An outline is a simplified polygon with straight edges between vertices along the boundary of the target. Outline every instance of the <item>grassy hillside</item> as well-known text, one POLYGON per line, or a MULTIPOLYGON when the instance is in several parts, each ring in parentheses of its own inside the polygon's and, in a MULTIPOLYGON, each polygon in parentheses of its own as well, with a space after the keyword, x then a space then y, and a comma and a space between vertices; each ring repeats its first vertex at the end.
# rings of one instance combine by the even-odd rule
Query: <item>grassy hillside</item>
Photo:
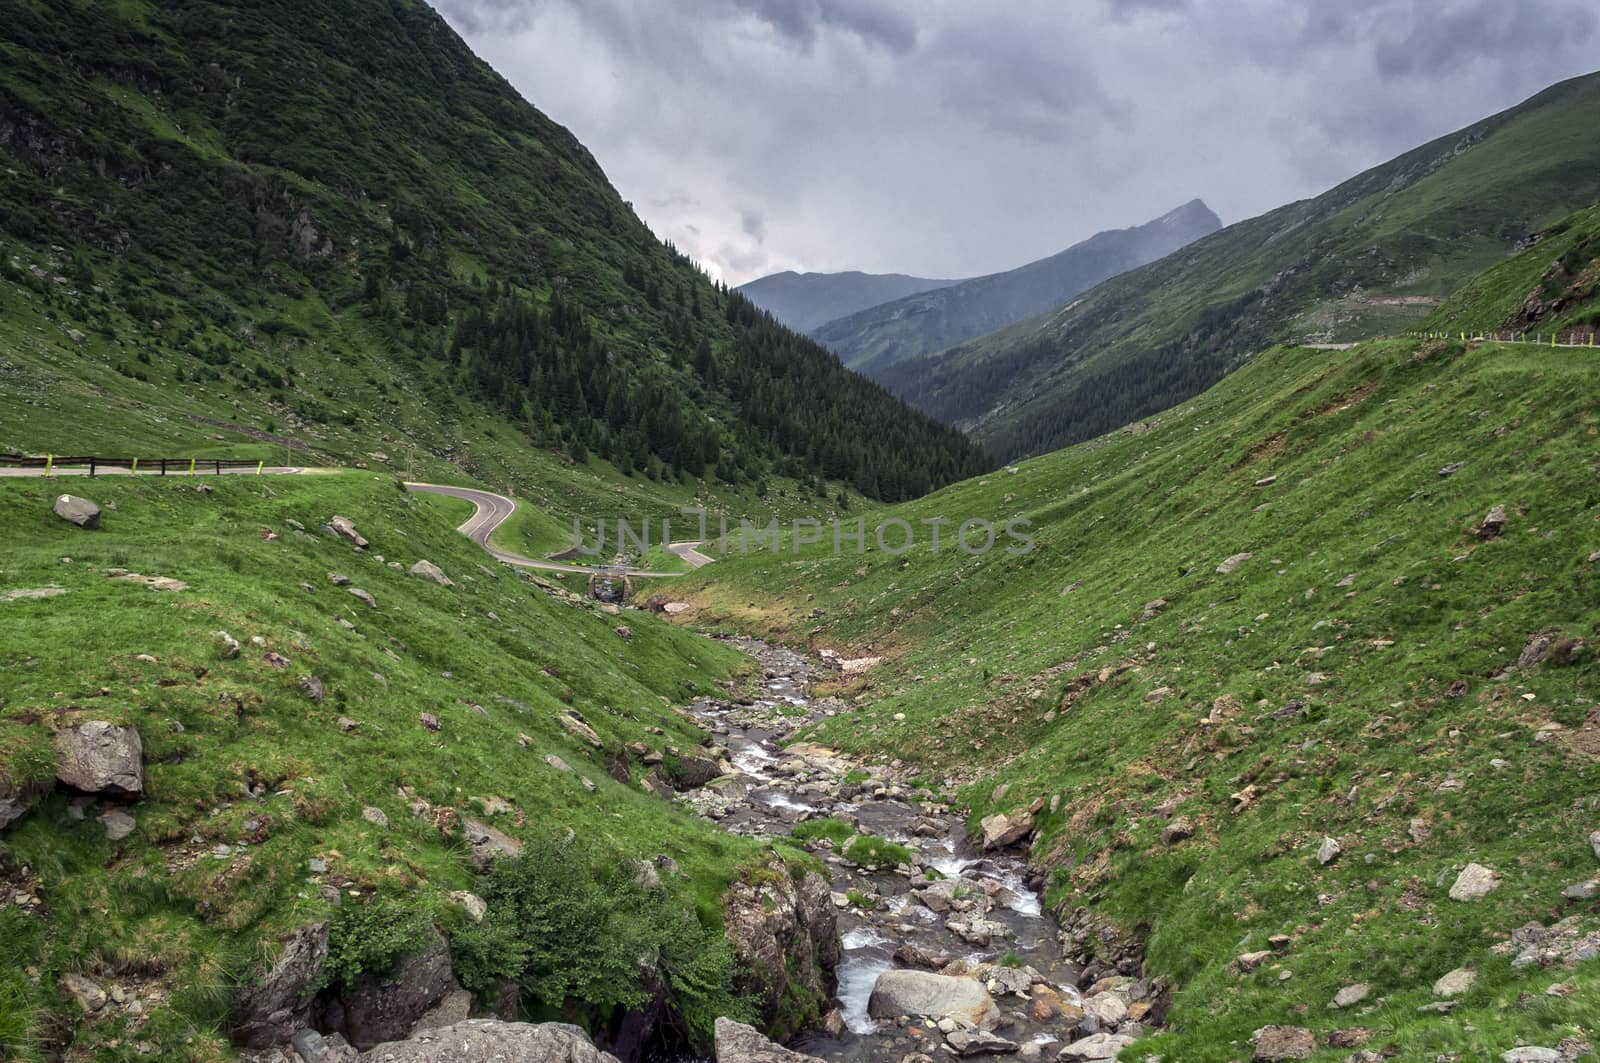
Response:
MULTIPOLYGON (((5 273, 6 361, 43 389, 83 390, 117 370, 116 397, 162 409, 188 400, 167 395, 221 384, 205 415, 271 434, 290 426, 306 437, 355 427, 371 444, 387 434, 446 456, 458 443, 460 421, 491 416, 520 433, 527 446, 559 451, 579 463, 596 454, 625 474, 754 486, 769 475, 859 477, 884 497, 906 497, 982 468, 970 443, 846 371, 823 349, 774 325, 652 236, 573 137, 522 100, 420 0, 289 0, 244 4, 204 0, 16 5, 0 30, 0 268, 5 273), (20 311, 45 319, 23 326, 9 322, 20 311)), ((33 449, 82 450, 78 439, 13 439, 33 449)))
POLYGON ((1530 248, 1469 282, 1443 302, 1436 313, 1420 327, 1425 330, 1478 333, 1499 331, 1549 335, 1553 333, 1591 333, 1600 328, 1600 205, 1580 211, 1536 234, 1530 248))
POLYGON ((739 286, 737 290, 789 328, 802 332, 808 332, 828 322, 870 307, 959 282, 916 277, 900 274, 869 274, 857 271, 833 273, 799 273, 785 271, 756 279, 739 286))
POLYGON ((927 355, 1060 306, 1104 280, 1156 260, 1221 227, 1220 219, 1198 199, 1136 227, 1099 233, 1059 253, 1009 271, 966 280, 843 316, 811 330, 813 335, 850 365, 879 378, 894 364, 927 355))
POLYGON ((725 559, 674 590, 700 603, 699 623, 733 623, 886 661, 838 690, 855 709, 822 724, 819 740, 920 765, 924 783, 955 793, 976 820, 1044 800, 1031 857, 1050 872, 1048 897, 1085 952, 1113 959, 1131 942, 1143 945, 1147 972, 1173 985, 1169 1031, 1129 1050, 1189 1062, 1245 1059, 1253 1030, 1275 1023, 1372 1032, 1368 1049, 1408 1059, 1492 1059, 1509 1046, 1600 1035, 1600 965, 1513 965, 1501 947, 1516 927, 1574 916, 1581 934, 1600 928, 1593 901, 1563 895, 1600 872, 1589 834, 1599 828, 1600 536, 1596 355, 1576 350, 1389 340, 1337 352, 1275 347, 1200 397, 1143 424, 883 512, 918 529, 919 545, 903 556, 810 553, 725 559), (1022 557, 949 548, 961 520, 1029 518, 1038 548, 1022 557), (1434 980, 1460 966, 1478 973, 1448 1018, 1429 1010, 1434 980), (1479 901, 1454 901, 1446 894, 1469 861, 1494 869, 1501 885, 1479 901), (1371 988, 1362 1006, 1330 1010, 1335 991, 1362 982, 1371 988), (933 554, 923 520, 946 517, 945 549, 933 554), (1499 536, 1479 536, 1480 523, 1498 505, 1506 517, 1499 536), (1232 959, 1262 949, 1271 955, 1243 974, 1232 959), (1316 857, 1325 836, 1344 850, 1325 866, 1316 857), (1181 820, 1194 837, 1164 842, 1162 831, 1181 820))
POLYGON ((1226 228, 1161 261, 1108 281, 1072 305, 880 376, 891 389, 939 417, 971 428, 979 440, 1004 459, 1033 454, 1100 435, 1198 394, 1259 349, 1283 341, 1346 341, 1406 331, 1431 313, 1439 300, 1480 271, 1498 262, 1531 234, 1600 197, 1600 142, 1593 134, 1600 111, 1600 74, 1564 82, 1501 114, 1409 152, 1319 196, 1226 228))
MULTIPOLYGON (((627 743, 695 748, 699 733, 673 710, 743 670, 737 653, 632 612, 622 619, 587 601, 565 601, 536 581, 495 565, 455 530, 460 502, 402 494, 390 477, 356 472, 301 476, 0 482, 0 521, 9 531, 0 591, 56 589, 50 598, 0 593, 0 772, 12 787, 49 779, 56 771, 49 726, 86 718, 136 725, 143 739, 147 793, 125 809, 138 824, 130 836, 113 842, 99 819, 115 802, 81 803, 51 792, 0 837, 0 942, 9 961, 0 977, 0 1055, 41 1060, 76 1047, 84 1058, 122 1058, 109 1046, 147 1042, 163 1059, 231 1059, 222 1029, 233 985, 287 929, 356 909, 423 914, 460 929, 450 890, 481 890, 463 836, 462 817, 475 817, 530 845, 574 831, 600 868, 670 856, 681 873, 662 873, 673 904, 702 930, 711 955, 720 947, 718 896, 758 848, 683 812, 641 786, 627 743), (61 986, 63 973, 80 972, 138 996, 143 1015, 115 1007, 85 1021, 61 986), (66 487, 106 506, 99 530, 79 530, 50 514, 51 498, 66 487), (317 529, 335 514, 348 516, 372 545, 363 553, 317 529), (187 587, 166 592, 110 577, 123 570, 180 580, 187 587), (397 569, 427 557, 456 583, 445 588, 397 569), (576 710, 602 742, 594 749, 557 722, 576 710), (329 577, 335 572, 375 598, 370 608, 329 577), (228 631, 243 649, 229 658, 216 631, 228 631), (322 700, 307 695, 304 676, 321 680, 322 700), (363 818, 373 807, 385 814, 386 827, 363 818)), ((606 926, 592 927, 596 956, 608 948, 606 926)), ((717 992, 716 975, 688 990, 717 992)))

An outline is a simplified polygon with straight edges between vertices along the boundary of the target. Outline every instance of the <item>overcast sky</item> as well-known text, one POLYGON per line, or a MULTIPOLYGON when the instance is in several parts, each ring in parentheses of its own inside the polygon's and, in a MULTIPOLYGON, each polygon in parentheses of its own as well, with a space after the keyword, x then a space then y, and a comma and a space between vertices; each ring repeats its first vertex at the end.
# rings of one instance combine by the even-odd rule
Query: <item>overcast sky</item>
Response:
POLYGON ((1600 68, 1600 18, 1593 0, 606 0, 433 0, 469 44, 544 112, 574 131, 651 228, 733 284, 783 269, 967 276, 1003 269, 1052 253, 1101 229, 1138 224, 1198 195, 1229 223, 1313 194, 1417 144, 1505 108, 1559 79, 1600 68))

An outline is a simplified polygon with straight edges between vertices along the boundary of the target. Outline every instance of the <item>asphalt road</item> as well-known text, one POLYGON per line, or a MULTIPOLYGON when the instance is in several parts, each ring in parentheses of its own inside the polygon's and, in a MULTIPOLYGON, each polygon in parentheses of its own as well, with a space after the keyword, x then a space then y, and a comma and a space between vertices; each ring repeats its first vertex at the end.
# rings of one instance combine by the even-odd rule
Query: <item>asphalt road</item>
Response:
MULTIPOLYGON (((514 566, 546 571, 578 573, 588 575, 634 576, 656 578, 677 576, 683 574, 614 566, 582 566, 529 558, 499 549, 491 543, 492 534, 515 513, 518 503, 511 498, 479 489, 424 483, 406 482, 407 490, 458 498, 473 503, 476 508, 472 516, 457 529, 498 560, 514 566)), ((696 543, 670 545, 669 550, 685 560, 694 569, 712 560, 694 550, 696 543)))

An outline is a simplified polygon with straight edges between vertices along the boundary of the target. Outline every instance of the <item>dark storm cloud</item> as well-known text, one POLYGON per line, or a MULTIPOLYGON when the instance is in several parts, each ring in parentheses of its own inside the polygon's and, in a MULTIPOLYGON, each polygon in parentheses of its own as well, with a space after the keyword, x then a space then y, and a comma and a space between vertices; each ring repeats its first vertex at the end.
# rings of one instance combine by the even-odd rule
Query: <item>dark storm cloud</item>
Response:
POLYGON ((536 0, 435 0, 468 42, 539 107, 574 130, 653 229, 735 284, 778 269, 898 271, 931 276, 960 276, 1007 268, 1055 251, 1100 229, 1138 224, 1198 195, 1230 222, 1324 190, 1347 176, 1508 106, 1559 79, 1600 67, 1600 21, 1590 0, 1101 0, 1053 5, 1033 0, 536 0))

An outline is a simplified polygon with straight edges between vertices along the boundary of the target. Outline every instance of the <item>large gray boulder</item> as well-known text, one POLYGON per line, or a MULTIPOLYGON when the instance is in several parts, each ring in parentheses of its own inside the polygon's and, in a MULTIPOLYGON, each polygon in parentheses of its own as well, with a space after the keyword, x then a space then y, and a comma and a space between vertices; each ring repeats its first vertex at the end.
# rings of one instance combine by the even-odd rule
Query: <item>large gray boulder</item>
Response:
POLYGON ((424 559, 416 562, 409 570, 410 575, 430 580, 443 587, 451 587, 455 585, 447 576, 440 567, 430 561, 424 559))
POLYGON ((64 727, 56 732, 54 738, 58 759, 57 778, 61 783, 85 792, 119 796, 139 796, 143 791, 142 744, 137 728, 116 725, 106 721, 87 721, 64 727))
POLYGON ((430 928, 428 941, 422 951, 399 962, 391 972, 381 977, 364 975, 346 995, 322 1005, 319 1027, 338 1031, 360 1049, 405 1038, 436 1005, 460 989, 452 974, 450 953, 445 938, 435 929, 430 928))
POLYGON ((97 504, 87 499, 67 494, 62 494, 56 498, 53 507, 53 512, 62 519, 86 529, 96 529, 99 525, 101 510, 97 504))
POLYGON ((716 1063, 822 1063, 817 1057, 795 1052, 774 1043, 753 1027, 725 1017, 718 1017, 714 1027, 714 1046, 716 1063))
POLYGON ((314 986, 329 952, 329 923, 324 922, 300 928, 289 937, 283 950, 271 964, 259 969, 236 989, 230 1022, 235 1041, 244 1047, 259 1048, 285 1043, 299 1030, 309 1024, 314 986))
POLYGON ((874 1018, 886 1019, 901 1016, 920 1016, 937 1020, 948 1018, 969 1026, 992 1031, 1002 1015, 988 991, 975 978, 948 976, 908 969, 884 971, 878 978, 869 997, 868 1012, 874 1018))
POLYGON ((485 1019, 471 1019, 448 1026, 421 1032, 409 1040, 377 1045, 362 1055, 364 1063, 568 1063, 619 1063, 616 1057, 596 1049, 583 1030, 575 1026, 557 1023, 532 1024, 485 1019))

